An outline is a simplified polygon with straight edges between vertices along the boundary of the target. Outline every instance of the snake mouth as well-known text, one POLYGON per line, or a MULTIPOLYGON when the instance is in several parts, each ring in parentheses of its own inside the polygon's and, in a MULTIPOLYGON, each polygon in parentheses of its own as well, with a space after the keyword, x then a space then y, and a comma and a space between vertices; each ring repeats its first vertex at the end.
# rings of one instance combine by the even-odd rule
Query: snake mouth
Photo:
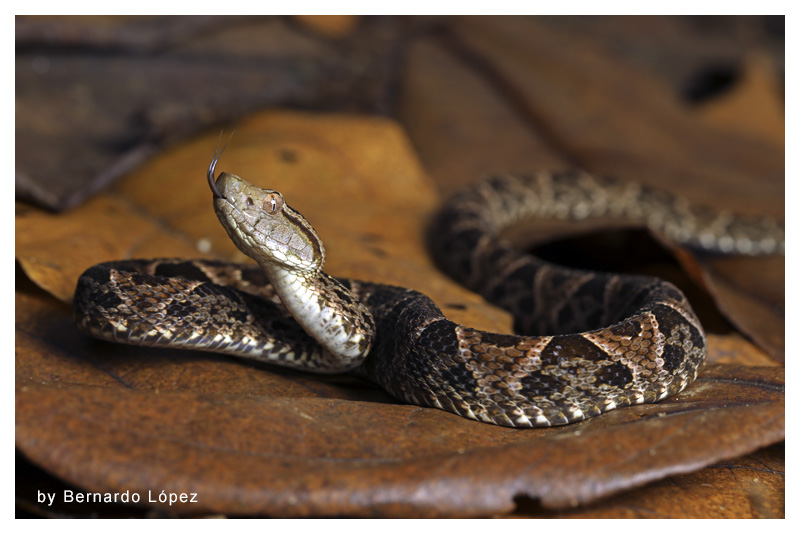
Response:
POLYGON ((225 198, 218 188, 214 177, 216 165, 221 157, 225 149, 233 136, 235 132, 232 132, 229 138, 220 151, 220 147, 223 131, 221 131, 217 146, 214 155, 207 171, 207 179, 210 187, 215 198, 225 199, 225 198))

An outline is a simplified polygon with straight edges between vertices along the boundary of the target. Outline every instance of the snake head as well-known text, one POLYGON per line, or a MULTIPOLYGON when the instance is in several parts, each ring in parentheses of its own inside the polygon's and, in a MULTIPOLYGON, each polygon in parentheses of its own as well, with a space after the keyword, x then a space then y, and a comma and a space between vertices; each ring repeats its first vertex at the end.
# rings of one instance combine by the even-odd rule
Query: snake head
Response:
POLYGON ((304 273, 315 273, 321 270, 325 256, 324 248, 318 235, 304 217, 286 204, 280 192, 260 188, 233 174, 222 172, 214 183, 214 206, 217 216, 231 238, 241 251, 258 262, 265 269, 280 269, 304 273))

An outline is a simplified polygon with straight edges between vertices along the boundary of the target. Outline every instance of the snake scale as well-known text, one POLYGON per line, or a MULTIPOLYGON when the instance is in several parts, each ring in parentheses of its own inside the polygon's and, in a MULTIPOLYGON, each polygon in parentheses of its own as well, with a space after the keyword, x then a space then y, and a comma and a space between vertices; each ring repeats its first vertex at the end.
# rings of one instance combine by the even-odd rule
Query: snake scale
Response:
POLYGON ((353 372, 369 379, 403 402, 438 408, 470 419, 512 427, 538 427, 571 423, 631 404, 656 402, 683 389, 694 380, 707 352, 704 330, 684 295, 673 285, 657 278, 584 271, 553 265, 514 248, 499 234, 525 219, 620 218, 635 221, 682 245, 723 253, 783 254, 784 225, 766 218, 745 218, 712 212, 672 196, 634 184, 577 172, 494 176, 451 198, 434 218, 428 234, 429 247, 437 264, 449 275, 514 315, 516 336, 485 332, 451 322, 428 297, 413 290, 376 283, 334 278, 323 272, 324 246, 312 226, 275 191, 261 189, 232 174, 222 172, 215 181, 213 172, 222 153, 218 146, 207 174, 216 214, 238 248, 257 262, 258 266, 206 260, 131 260, 103 263, 90 268, 79 279, 74 299, 75 321, 82 331, 105 340, 129 344, 213 351, 319 373, 353 372))

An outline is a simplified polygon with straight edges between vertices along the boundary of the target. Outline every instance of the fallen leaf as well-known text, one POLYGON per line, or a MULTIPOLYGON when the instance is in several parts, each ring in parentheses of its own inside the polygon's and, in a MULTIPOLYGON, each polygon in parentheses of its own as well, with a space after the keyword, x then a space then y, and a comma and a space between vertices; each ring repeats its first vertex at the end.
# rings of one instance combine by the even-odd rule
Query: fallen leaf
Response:
MULTIPOLYGON (((444 195, 494 172, 534 173, 544 169, 580 168, 597 174, 614 176, 671 192, 715 210, 784 218, 784 146, 779 140, 783 127, 778 121, 769 119, 770 135, 760 135, 745 128, 759 119, 750 114, 735 127, 708 118, 709 111, 682 103, 659 78, 628 55, 613 51, 597 29, 605 25, 624 26, 625 21, 602 21, 590 32, 585 23, 530 17, 458 17, 436 35, 417 40, 410 50, 399 114, 434 181, 444 195)), ((713 296, 722 315, 781 363, 784 357, 784 277, 782 257, 738 258, 695 258, 690 251, 669 247, 697 283, 713 296)), ((736 115, 743 106, 776 108, 776 92, 764 89, 768 79, 762 64, 757 62, 743 88, 714 107, 718 114, 736 115)), ((623 225, 591 220, 584 225, 521 227, 513 234, 519 244, 559 238, 578 232, 618 229, 623 225)), ((646 21, 648 27, 660 28, 669 36, 667 21, 646 21)), ((627 254, 618 261, 623 269, 630 261, 627 254)), ((582 248, 572 254, 580 257, 582 248)))
POLYGON ((743 80, 729 93, 709 103, 701 109, 704 119, 713 124, 717 124, 729 129, 737 129, 747 136, 762 136, 776 146, 785 146, 785 113, 782 97, 784 86, 778 86, 775 67, 768 58, 760 54, 751 54, 744 59, 743 80))
POLYGON ((694 473, 674 476, 634 491, 629 491, 575 511, 551 512, 541 510, 533 501, 521 500, 514 516, 545 518, 633 518, 644 519, 648 518, 721 519, 750 517, 755 518, 785 518, 785 470, 784 465, 785 447, 782 443, 771 446, 738 460, 721 462, 694 473))
MULTIPOLYGON (((741 131, 711 126, 696 116, 696 111, 682 104, 655 78, 618 57, 604 55, 589 37, 565 31, 547 23, 547 18, 499 17, 460 17, 454 23, 449 45, 469 60, 480 59, 507 90, 500 97, 511 101, 510 92, 516 107, 535 119, 536 132, 572 164, 594 173, 612 175, 672 192, 710 206, 750 214, 783 216, 784 179, 783 147, 757 137, 742 135, 741 131)), ((449 94, 440 89, 441 99, 449 94)))
MULTIPOLYGON (((42 17, 20 16, 15 19, 16 196, 57 211, 72 208, 150 159, 159 150, 207 128, 267 107, 286 106, 330 108, 332 103, 373 111, 382 107, 379 88, 385 85, 383 65, 393 65, 390 50, 404 26, 388 26, 375 19, 344 46, 334 46, 280 17, 42 17)), ((305 20, 321 31, 341 37, 355 29, 355 19, 348 18, 305 20)))
MULTIPOLYGON (((471 421, 437 410, 400 404, 372 386, 352 377, 320 377, 203 353, 127 347, 91 340, 76 330, 67 304, 25 283, 26 276, 45 289, 62 286, 48 279, 70 279, 101 256, 102 246, 85 259, 78 248, 53 253, 45 259, 59 268, 18 272, 16 310, 16 445, 29 460, 70 483, 95 492, 198 492, 199 503, 146 503, 184 515, 206 514, 292 516, 484 516, 511 511, 520 495, 539 500, 545 508, 572 507, 669 476, 740 456, 784 438, 783 368, 710 365, 690 389, 661 403, 618 410, 574 426, 520 431, 471 421)), ((438 202, 399 126, 386 119, 267 112, 242 121, 217 170, 237 173, 262 186, 276 188, 319 229, 329 251, 329 273, 408 286, 429 294, 454 321, 508 333, 508 318, 443 277, 433 267, 423 248, 423 225, 438 202)), ((93 202, 63 215, 49 215, 30 208, 16 219, 18 258, 23 267, 37 249, 60 226, 59 241, 107 231, 96 226, 97 207, 112 199, 123 199, 129 209, 118 210, 119 224, 153 237, 144 242, 126 237, 102 260, 119 259, 111 254, 170 256, 178 243, 180 256, 205 239, 211 255, 237 258, 222 229, 199 220, 214 220, 204 173, 217 139, 216 132, 169 150, 93 202)))
POLYGON ((703 282, 714 299, 719 310, 735 324, 738 330, 754 340, 758 345, 762 347, 778 362, 784 363, 785 354, 785 257, 775 256, 761 258, 745 257, 700 257, 696 259, 702 268, 703 282))

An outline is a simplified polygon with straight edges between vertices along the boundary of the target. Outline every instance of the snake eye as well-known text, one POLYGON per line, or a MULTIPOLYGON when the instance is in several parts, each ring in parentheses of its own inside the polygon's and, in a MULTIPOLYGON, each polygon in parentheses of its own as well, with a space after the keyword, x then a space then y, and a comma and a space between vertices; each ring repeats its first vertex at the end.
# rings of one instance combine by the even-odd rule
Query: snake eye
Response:
POLYGON ((262 205, 263 210, 272 215, 276 214, 282 210, 284 202, 281 195, 277 193, 269 193, 265 198, 262 205))

